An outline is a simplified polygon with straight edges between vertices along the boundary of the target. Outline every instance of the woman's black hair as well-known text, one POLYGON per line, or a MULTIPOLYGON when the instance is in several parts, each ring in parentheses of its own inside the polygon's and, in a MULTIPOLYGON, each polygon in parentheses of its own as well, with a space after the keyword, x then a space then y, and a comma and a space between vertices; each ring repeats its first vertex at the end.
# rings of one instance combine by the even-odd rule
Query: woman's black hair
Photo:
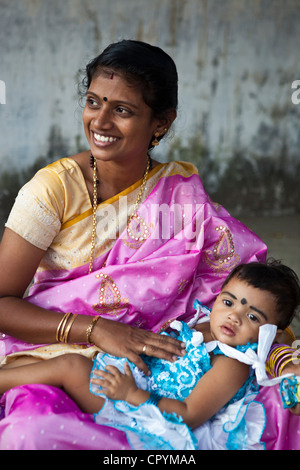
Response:
POLYGON ((278 321, 278 328, 284 329, 290 324, 296 313, 300 302, 300 290, 299 279, 296 273, 290 268, 282 264, 279 260, 269 259, 266 264, 262 264, 256 262, 238 265, 229 275, 223 284, 222 289, 226 286, 231 279, 236 278, 256 288, 270 292, 276 298, 278 321))
POLYGON ((119 74, 127 80, 129 84, 135 85, 139 86, 145 103, 152 109, 154 117, 167 117, 168 110, 177 109, 178 101, 178 78, 176 66, 172 58, 160 48, 141 41, 131 40, 122 40, 122 41, 110 44, 101 54, 88 63, 86 67, 86 75, 82 82, 86 93, 89 87, 93 77, 101 73, 111 75, 113 73, 119 74))

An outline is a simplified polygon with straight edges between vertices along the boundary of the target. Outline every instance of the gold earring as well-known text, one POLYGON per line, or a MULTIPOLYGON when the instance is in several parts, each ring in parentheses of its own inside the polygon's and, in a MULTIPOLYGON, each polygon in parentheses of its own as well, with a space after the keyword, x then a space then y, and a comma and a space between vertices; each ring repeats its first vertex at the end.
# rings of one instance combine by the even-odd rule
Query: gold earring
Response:
POLYGON ((157 131, 154 135, 155 138, 153 139, 152 144, 154 146, 158 146, 159 144, 159 140, 158 142, 157 137, 161 134, 158 132, 157 131))
POLYGON ((164 128, 162 132, 158 132, 158 131, 154 134, 154 138, 155 137, 153 141, 152 140, 152 145, 154 146, 158 146, 159 144, 159 140, 158 142, 157 137, 162 136, 166 133, 168 129, 166 128, 164 128))

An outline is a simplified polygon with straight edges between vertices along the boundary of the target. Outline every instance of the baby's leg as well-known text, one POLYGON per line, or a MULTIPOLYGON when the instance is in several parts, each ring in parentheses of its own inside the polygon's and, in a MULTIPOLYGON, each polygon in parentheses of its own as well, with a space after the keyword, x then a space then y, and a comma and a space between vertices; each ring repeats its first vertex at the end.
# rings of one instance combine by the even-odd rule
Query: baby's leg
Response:
POLYGON ((100 410, 104 403, 104 399, 98 396, 93 395, 89 390, 90 375, 92 367, 92 361, 86 357, 71 353, 47 360, 11 368, 4 368, 0 369, 0 394, 12 388, 17 386, 36 383, 50 385, 63 389, 78 405, 85 413, 94 413, 100 410))
POLYGON ((43 361, 43 359, 34 357, 35 356, 21 356, 16 358, 11 362, 9 362, 0 367, 2 368, 0 369, 5 369, 14 368, 25 365, 31 364, 37 362, 43 361))

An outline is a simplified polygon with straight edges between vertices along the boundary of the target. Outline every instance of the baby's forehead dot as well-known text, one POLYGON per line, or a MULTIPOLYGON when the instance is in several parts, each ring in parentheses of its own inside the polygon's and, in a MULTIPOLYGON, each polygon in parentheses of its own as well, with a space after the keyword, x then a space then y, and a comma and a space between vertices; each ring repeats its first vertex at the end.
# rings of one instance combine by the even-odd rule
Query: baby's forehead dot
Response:
POLYGON ((243 305, 247 303, 247 300, 244 298, 241 299, 241 304, 243 304, 243 305))

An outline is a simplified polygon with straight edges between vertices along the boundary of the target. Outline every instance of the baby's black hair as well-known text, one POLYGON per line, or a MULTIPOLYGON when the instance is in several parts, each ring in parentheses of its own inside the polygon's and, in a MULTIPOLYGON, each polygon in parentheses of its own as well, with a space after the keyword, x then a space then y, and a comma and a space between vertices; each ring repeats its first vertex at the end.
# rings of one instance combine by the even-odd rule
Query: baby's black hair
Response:
POLYGON ((285 329, 290 324, 296 313, 300 303, 300 288, 299 279, 296 273, 290 268, 282 264, 279 260, 270 259, 264 264, 254 262, 247 264, 241 264, 234 268, 225 281, 222 287, 222 290, 231 279, 236 278, 247 283, 256 288, 270 292, 276 300, 277 308, 278 322, 277 326, 281 329, 285 329))

